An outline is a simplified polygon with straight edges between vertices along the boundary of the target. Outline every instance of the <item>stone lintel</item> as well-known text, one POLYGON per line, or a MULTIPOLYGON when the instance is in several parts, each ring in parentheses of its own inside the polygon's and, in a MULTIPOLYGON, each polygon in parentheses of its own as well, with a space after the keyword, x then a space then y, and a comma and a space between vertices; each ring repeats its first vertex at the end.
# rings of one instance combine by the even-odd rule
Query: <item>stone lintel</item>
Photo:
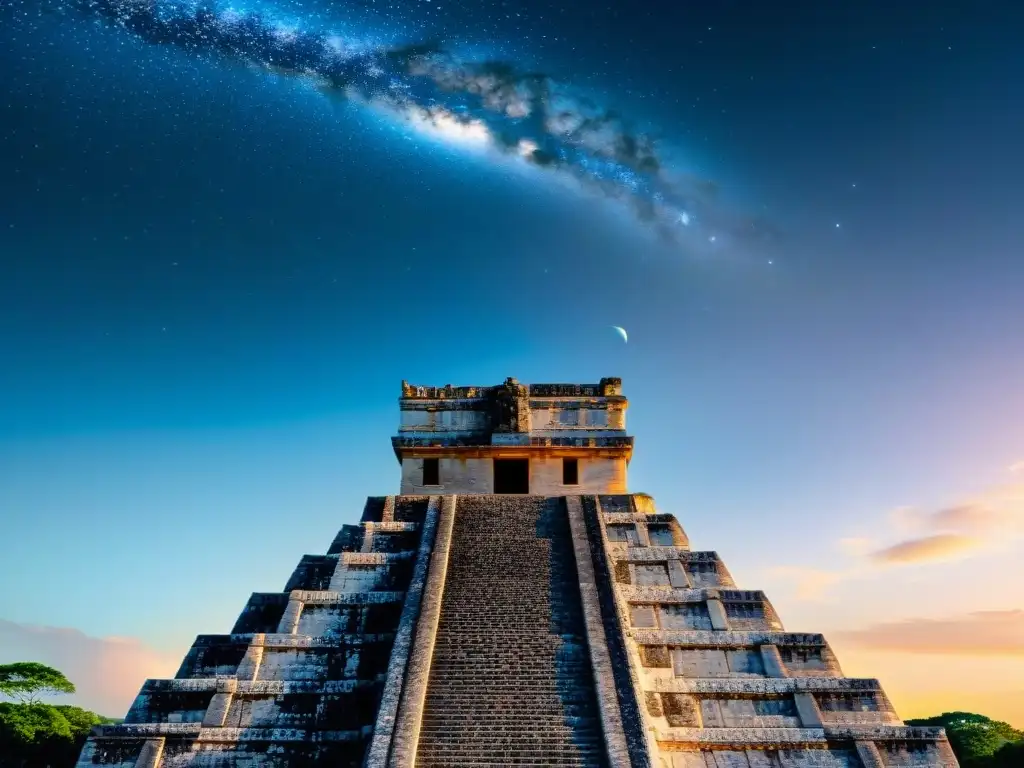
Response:
POLYGON ((759 727, 741 728, 704 728, 656 728, 656 738, 659 743, 685 743, 705 745, 724 745, 741 747, 750 746, 772 747, 776 745, 787 748, 800 745, 826 745, 827 741, 824 729, 796 728, 763 728, 759 727))
POLYGON ((390 740, 390 755, 378 751, 372 763, 367 759, 366 768, 412 768, 415 762, 424 706, 448 569, 448 561, 457 508, 457 495, 450 495, 442 498, 435 544, 426 579, 419 618, 402 688, 393 734, 390 740))
POLYGON ((364 530, 376 532, 414 532, 419 529, 420 523, 412 521, 397 521, 391 520, 377 522, 371 521, 367 521, 360 523, 364 530))
POLYGON ((702 602, 709 598, 708 590, 703 589, 681 588, 668 585, 649 585, 621 584, 617 586, 621 597, 630 603, 695 603, 702 602))
POLYGON ((430 444, 425 439, 423 444, 399 446, 394 449, 398 459, 415 458, 514 459, 576 458, 587 459, 599 458, 622 459, 630 460, 632 453, 632 445, 609 445, 599 444, 605 438, 574 438, 573 441, 581 444, 568 445, 536 444, 536 441, 544 440, 549 443, 560 438, 531 438, 531 445, 456 445, 430 444), (583 441, 596 443, 590 446, 583 441))
POLYGON ((605 525, 624 524, 632 524, 637 522, 646 520, 646 516, 639 515, 633 512, 603 512, 603 521, 605 525))
POLYGON ((405 593, 398 591, 380 591, 360 592, 314 591, 297 590, 290 593, 290 599, 298 600, 304 603, 324 605, 328 604, 347 605, 392 603, 404 601, 405 593))
POLYGON ((208 743, 229 743, 249 741, 262 742, 305 742, 310 743, 352 741, 364 739, 362 731, 327 731, 304 729, 260 728, 205 728, 199 723, 158 723, 152 724, 105 726, 99 726, 92 730, 92 737, 101 740, 137 740, 141 738, 151 741, 163 736, 208 743))
POLYGON ((605 746, 610 766, 628 766, 631 762, 613 675, 612 664, 605 636, 589 538, 587 534, 580 496, 570 496, 565 499, 569 521, 580 591, 586 634, 605 746))
POLYGON ((202 728, 198 735, 198 741, 209 743, 226 743, 245 741, 272 742, 306 742, 310 743, 360 740, 364 737, 360 731, 324 731, 309 729, 266 728, 202 728))
POLYGON ((270 680, 254 681, 218 678, 147 680, 140 693, 151 695, 164 693, 207 692, 256 696, 265 695, 269 696, 292 693, 313 693, 336 694, 349 693, 359 688, 377 686, 380 682, 373 680, 362 680, 354 679, 327 681, 300 680, 296 681, 270 680))
POLYGON ((355 633, 338 635, 320 636, 293 634, 267 633, 253 636, 252 644, 280 650, 293 648, 298 649, 352 647, 373 644, 390 640, 394 636, 390 633, 368 634, 355 633))
POLYGON ((624 559, 632 563, 666 562, 676 560, 687 562, 713 562, 722 563, 716 551, 693 551, 681 546, 651 546, 643 548, 632 548, 624 552, 624 559))
MULTIPOLYGON (((615 411, 626 410, 629 401, 623 396, 582 395, 570 396, 560 396, 556 395, 541 397, 534 395, 529 400, 530 410, 559 409, 573 409, 610 410, 615 411)), ((403 399, 400 404, 400 411, 426 411, 431 412, 483 410, 486 397, 455 397, 451 398, 403 399)))
POLYGON ((340 562, 346 565, 385 565, 396 562, 407 560, 413 558, 415 553, 411 551, 401 551, 397 552, 379 553, 370 552, 366 553, 362 552, 348 552, 340 553, 339 558, 340 562))
POLYGON ((622 598, 631 603, 639 602, 676 603, 693 603, 708 600, 717 600, 727 602, 754 602, 763 604, 767 609, 771 607, 763 592, 759 591, 729 589, 716 587, 687 589, 679 588, 669 585, 649 585, 619 584, 617 588, 622 598))
POLYGON ((162 736, 171 736, 181 738, 198 738, 202 728, 201 723, 162 723, 104 725, 95 727, 92 731, 93 737, 104 738, 147 739, 162 736))
POLYGON ((766 675, 772 678, 785 678, 789 676, 786 666, 781 657, 778 647, 775 644, 768 643, 760 645, 760 652, 766 675))
POLYGON ((800 693, 811 695, 815 693, 881 693, 881 688, 877 680, 865 679, 812 677, 806 678, 772 678, 752 677, 730 678, 680 678, 656 677, 650 681, 650 690, 659 693, 679 693, 721 695, 735 694, 740 696, 761 695, 773 696, 800 693))
POLYGON ((658 728, 656 736, 659 743, 670 742, 743 747, 757 745, 762 747, 774 745, 789 747, 796 745, 823 745, 831 741, 916 741, 946 743, 946 738, 934 732, 942 729, 875 725, 851 726, 827 726, 823 728, 679 728, 658 728))
POLYGON ((440 497, 434 496, 429 500, 420 543, 413 572, 399 624, 376 719, 373 735, 365 763, 366 768, 385 768, 392 746, 395 725, 409 658, 413 648, 414 637, 423 607, 423 595, 425 590, 431 561, 435 550, 441 505, 440 497))
POLYGON ((747 648, 759 646, 768 643, 783 647, 828 647, 825 638, 819 634, 795 633, 771 630, 738 631, 732 630, 726 633, 704 630, 680 630, 648 629, 629 629, 629 634, 639 645, 668 645, 713 648, 747 648))
POLYGON ((830 738, 852 740, 883 741, 912 741, 943 742, 947 741, 944 729, 940 727, 886 725, 879 724, 862 725, 826 724, 825 729, 830 738))

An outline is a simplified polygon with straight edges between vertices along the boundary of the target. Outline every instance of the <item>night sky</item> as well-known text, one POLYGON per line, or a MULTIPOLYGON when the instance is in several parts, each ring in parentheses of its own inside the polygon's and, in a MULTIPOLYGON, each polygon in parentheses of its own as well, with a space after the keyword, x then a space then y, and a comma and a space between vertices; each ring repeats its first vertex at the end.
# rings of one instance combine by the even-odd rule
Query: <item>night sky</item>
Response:
POLYGON ((828 632, 849 674, 878 675, 905 716, 968 708, 1024 724, 1024 675, 1021 535, 1024 528, 1024 12, 1021 2, 580 2, 446 0, 150 5, 119 0, 0 0, 0 585, 0 662, 35 654, 80 676, 84 703, 120 716, 145 676, 170 675, 195 633, 227 631, 250 591, 279 590, 302 553, 323 551, 341 524, 356 520, 366 495, 396 492, 399 472, 387 439, 396 428, 399 382, 489 385, 503 380, 588 382, 621 375, 637 446, 629 483, 678 516, 697 548, 719 550, 742 587, 765 588, 789 629, 828 632))

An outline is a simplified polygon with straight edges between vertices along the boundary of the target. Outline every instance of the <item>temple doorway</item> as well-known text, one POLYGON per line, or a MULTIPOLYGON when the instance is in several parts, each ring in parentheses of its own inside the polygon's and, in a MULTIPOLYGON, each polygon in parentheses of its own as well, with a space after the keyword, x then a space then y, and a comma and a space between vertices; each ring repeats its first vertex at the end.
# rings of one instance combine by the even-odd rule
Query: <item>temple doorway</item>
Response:
POLYGON ((529 494, 529 459, 494 459, 494 494, 529 494))

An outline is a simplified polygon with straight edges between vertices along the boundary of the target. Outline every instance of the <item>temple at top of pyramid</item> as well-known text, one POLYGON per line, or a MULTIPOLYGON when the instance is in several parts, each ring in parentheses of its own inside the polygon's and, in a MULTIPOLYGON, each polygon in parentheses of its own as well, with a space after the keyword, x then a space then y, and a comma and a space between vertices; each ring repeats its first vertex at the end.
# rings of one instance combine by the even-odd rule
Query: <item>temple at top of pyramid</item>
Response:
POLYGON ((402 467, 401 494, 368 498, 358 524, 344 524, 325 555, 304 555, 281 592, 254 592, 229 633, 198 636, 173 679, 146 681, 122 724, 95 728, 78 764, 146 768, 473 768, 958 768, 943 729, 905 726, 875 679, 848 678, 822 634, 787 631, 763 592, 738 586, 715 551, 693 551, 676 516, 658 510, 651 496, 626 492, 626 470, 631 454, 620 379, 603 379, 598 385, 524 385, 511 378, 494 387, 415 387, 402 382, 399 434, 391 441, 402 467))
POLYGON ((550 495, 626 493, 626 468, 632 453, 633 439, 625 433, 626 403, 620 378, 604 378, 596 385, 546 384, 524 385, 509 377, 503 384, 491 387, 421 387, 402 382, 399 434, 391 439, 402 466, 401 494, 479 494, 484 493, 550 495))

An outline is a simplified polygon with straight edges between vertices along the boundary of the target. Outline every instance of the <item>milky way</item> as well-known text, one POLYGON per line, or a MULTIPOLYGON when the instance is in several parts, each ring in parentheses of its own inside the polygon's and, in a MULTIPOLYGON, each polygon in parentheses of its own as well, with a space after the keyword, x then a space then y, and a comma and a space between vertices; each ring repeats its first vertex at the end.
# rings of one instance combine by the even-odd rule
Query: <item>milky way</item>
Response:
POLYGON ((213 56, 303 78, 323 91, 367 105, 422 130, 456 142, 479 145, 549 171, 587 191, 624 203, 637 219, 674 243, 716 242, 721 235, 758 235, 761 230, 754 223, 727 218, 715 200, 713 186, 670 168, 649 136, 632 129, 627 121, 544 73, 526 73, 505 62, 465 60, 435 44, 385 48, 361 46, 329 31, 298 29, 259 14, 211 3, 184 4, 160 0, 69 0, 60 7, 88 17, 105 19, 151 45, 172 45, 200 55, 213 56))

